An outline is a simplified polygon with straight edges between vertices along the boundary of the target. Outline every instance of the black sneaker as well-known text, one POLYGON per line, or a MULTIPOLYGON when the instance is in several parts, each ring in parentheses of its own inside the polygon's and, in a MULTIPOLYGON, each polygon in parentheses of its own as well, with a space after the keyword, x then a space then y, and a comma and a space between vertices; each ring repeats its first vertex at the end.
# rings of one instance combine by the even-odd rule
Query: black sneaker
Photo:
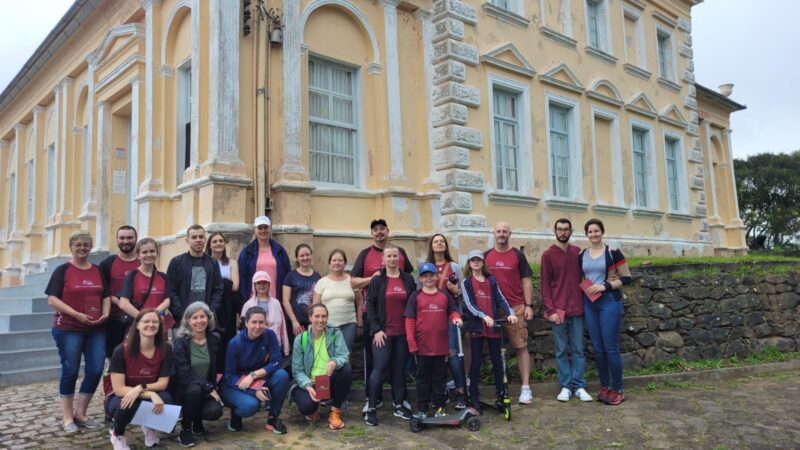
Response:
POLYGON ((227 427, 228 431, 233 432, 238 432, 242 430, 242 418, 232 413, 227 427))
POLYGON ((370 426, 376 426, 378 425, 377 410, 372 408, 367 411, 365 418, 365 423, 370 426))
POLYGON ((267 422, 264 428, 268 431, 271 431, 276 434, 287 434, 287 428, 278 417, 270 417, 267 422))
POLYGON ((194 434, 191 430, 185 429, 180 432, 178 439, 179 444, 183 447, 192 447, 196 445, 194 434))
POLYGON ((466 404, 465 395, 462 393, 456 393, 456 401, 454 407, 457 410, 462 410, 466 408, 466 404))
POLYGON ((411 420, 413 417, 412 412, 407 408, 403 405, 401 404, 399 405, 395 405, 394 412, 394 416, 400 418, 404 420, 411 420))
POLYGON ((192 425, 192 430, 194 435, 199 436, 203 436, 206 432, 206 431, 202 422, 197 422, 192 425))

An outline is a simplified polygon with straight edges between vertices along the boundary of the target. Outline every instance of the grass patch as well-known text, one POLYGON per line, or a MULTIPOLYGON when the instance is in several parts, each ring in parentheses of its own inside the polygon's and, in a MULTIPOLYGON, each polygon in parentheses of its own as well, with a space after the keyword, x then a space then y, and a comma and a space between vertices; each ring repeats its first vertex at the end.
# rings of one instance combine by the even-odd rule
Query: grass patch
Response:
POLYGON ((704 263, 709 264, 740 262, 800 262, 800 257, 793 257, 767 253, 751 253, 741 256, 717 256, 695 257, 646 257, 636 256, 626 257, 629 267, 656 266, 704 263))
POLYGON ((341 433, 344 437, 348 437, 348 438, 364 436, 366 433, 364 426, 359 424, 356 424, 345 427, 341 433))
POLYGON ((666 361, 656 361, 651 367, 638 369, 628 369, 624 371, 624 376, 631 376, 686 372, 744 366, 787 361, 796 359, 800 359, 800 352, 782 352, 772 345, 745 358, 738 358, 734 356, 728 358, 710 359, 705 359, 693 361, 689 361, 682 359, 674 359, 666 361))

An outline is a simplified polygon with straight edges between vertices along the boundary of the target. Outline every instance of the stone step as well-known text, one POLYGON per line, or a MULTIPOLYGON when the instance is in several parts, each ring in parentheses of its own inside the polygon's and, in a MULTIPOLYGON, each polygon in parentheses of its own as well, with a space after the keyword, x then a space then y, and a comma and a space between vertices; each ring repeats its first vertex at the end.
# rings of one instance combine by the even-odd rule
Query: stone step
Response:
POLYGON ((52 325, 53 317, 53 312, 42 312, 40 313, 14 314, 0 314, 0 333, 5 333, 17 331, 39 330, 48 328, 52 325))
POLYGON ((21 331, 4 333, 0 333, 0 349, 5 351, 20 350, 35 348, 51 347, 55 348, 55 343, 52 334, 51 329, 39 329, 41 330, 21 331))
MULTIPOLYGON (((36 368, 15 370, 0 370, 0 386, 4 387, 51 380, 57 380, 60 376, 61 367, 59 362, 59 364, 45 366, 36 368)), ((54 391, 54 396, 58 393, 54 391)))
POLYGON ((45 272, 26 275, 24 281, 25 285, 40 285, 46 287, 52 275, 52 269, 47 269, 49 270, 45 272))
POLYGON ((3 371, 11 371, 27 369, 32 369, 60 364, 60 360, 57 348, 53 345, 47 347, 31 348, 16 350, 6 350, 0 351, 0 365, 3 371))
POLYGON ((9 287, 0 289, 0 300, 8 299, 31 298, 35 298, 44 296, 44 292, 47 284, 33 284, 31 285, 27 284, 25 285, 9 287))
POLYGON ((22 298, 0 299, 0 314, 23 314, 28 313, 51 312, 52 309, 48 303, 46 297, 42 296, 43 297, 29 298, 22 298))

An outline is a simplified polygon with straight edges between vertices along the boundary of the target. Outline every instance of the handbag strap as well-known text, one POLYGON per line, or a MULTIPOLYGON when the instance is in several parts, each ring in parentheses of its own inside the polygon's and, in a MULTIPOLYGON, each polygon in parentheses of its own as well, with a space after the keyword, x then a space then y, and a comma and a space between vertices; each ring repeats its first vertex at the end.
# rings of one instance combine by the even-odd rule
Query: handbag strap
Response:
POLYGON ((155 267, 156 266, 154 266, 152 274, 150 278, 150 279, 147 291, 141 301, 139 305, 137 305, 137 310, 140 310, 142 307, 146 302, 152 290, 153 285, 155 277, 159 274, 158 273, 155 267))

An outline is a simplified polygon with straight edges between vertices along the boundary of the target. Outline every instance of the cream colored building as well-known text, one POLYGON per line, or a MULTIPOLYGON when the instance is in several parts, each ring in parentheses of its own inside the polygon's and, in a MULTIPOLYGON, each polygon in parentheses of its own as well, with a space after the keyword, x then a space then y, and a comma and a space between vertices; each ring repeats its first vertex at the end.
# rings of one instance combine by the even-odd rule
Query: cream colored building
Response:
POLYGON ((320 269, 328 250, 341 246, 351 254, 368 244, 369 221, 380 216, 390 223, 393 237, 418 259, 424 256, 428 235, 444 231, 460 254, 489 245, 491 224, 504 219, 513 225, 515 245, 523 246, 532 260, 551 243, 553 221, 568 216, 579 229, 590 216, 605 220, 608 239, 629 254, 696 255, 742 252, 746 249, 734 188, 729 113, 743 107, 720 94, 695 84, 691 34, 691 7, 700 0, 215 0, 91 0, 76 2, 0 97, 0 261, 2 285, 18 284, 26 274, 43 270, 47 261, 68 254, 67 238, 76 228, 88 229, 96 237, 96 251, 115 251, 114 230, 126 222, 163 243, 162 260, 184 250, 184 229, 195 222, 230 233, 233 253, 250 237, 253 216, 268 212, 278 238, 291 250, 301 240, 313 244, 320 269))

